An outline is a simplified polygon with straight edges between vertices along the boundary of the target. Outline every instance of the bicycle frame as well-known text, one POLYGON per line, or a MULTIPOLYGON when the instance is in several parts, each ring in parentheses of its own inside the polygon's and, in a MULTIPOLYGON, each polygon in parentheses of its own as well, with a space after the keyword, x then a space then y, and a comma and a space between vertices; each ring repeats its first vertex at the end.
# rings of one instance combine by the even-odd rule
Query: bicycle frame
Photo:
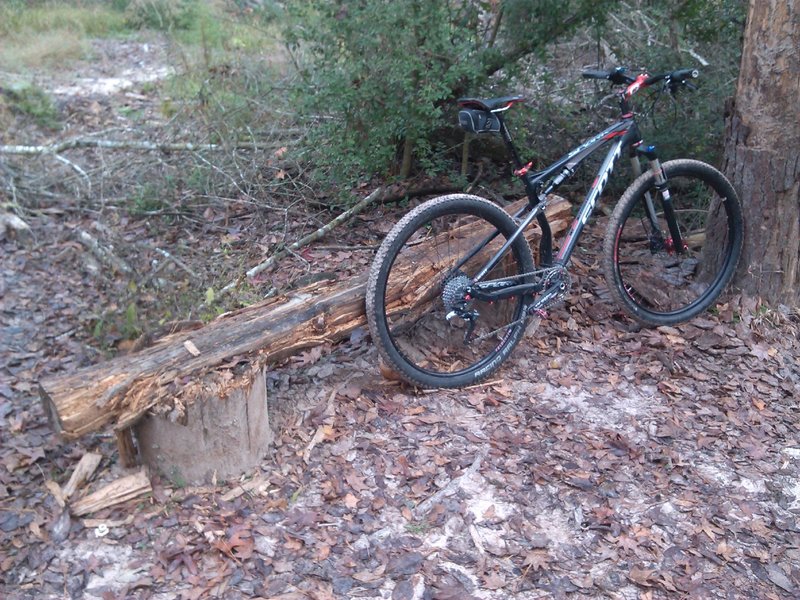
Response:
MULTIPOLYGON (((631 147, 631 159, 639 169, 638 155, 643 154, 653 163, 655 172, 660 172, 660 166, 653 148, 638 150, 642 142, 638 127, 631 113, 626 113, 621 119, 587 140, 543 170, 530 173, 531 164, 523 165, 515 148, 510 134, 500 113, 501 134, 512 156, 515 168, 514 173, 524 180, 529 203, 514 215, 517 220, 529 211, 513 234, 474 277, 474 282, 468 291, 471 297, 484 301, 494 301, 524 294, 542 291, 543 283, 517 283, 512 280, 493 282, 481 282, 533 220, 537 219, 542 229, 542 240, 540 245, 543 267, 557 269, 566 267, 584 227, 595 210, 597 202, 624 148, 631 147), (577 167, 587 158, 609 142, 611 145, 585 198, 565 237, 555 261, 551 260, 551 235, 549 225, 544 214, 547 204, 547 196, 572 175, 577 167)), ((453 267, 454 272, 479 252, 500 233, 496 231, 480 243, 453 267)), ((654 230, 658 230, 652 202, 648 201, 650 217, 654 230)))

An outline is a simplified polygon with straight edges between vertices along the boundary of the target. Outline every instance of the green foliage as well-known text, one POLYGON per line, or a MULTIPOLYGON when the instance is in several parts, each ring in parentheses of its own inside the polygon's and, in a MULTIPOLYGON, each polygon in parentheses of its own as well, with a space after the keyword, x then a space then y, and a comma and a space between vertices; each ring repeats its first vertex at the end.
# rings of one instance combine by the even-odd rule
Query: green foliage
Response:
MULTIPOLYGON (((129 0, 125 8, 126 22, 132 29, 147 29, 163 31, 190 30, 196 23, 199 11, 197 0, 129 0)), ((122 4, 118 0, 117 4, 122 4)))
POLYGON ((337 0, 304 0, 291 4, 287 38, 304 75, 298 90, 298 107, 319 120, 310 138, 309 150, 318 163, 345 182, 364 174, 407 174, 411 152, 423 168, 434 168, 437 149, 432 133, 443 124, 443 107, 463 93, 477 94, 495 72, 514 65, 519 59, 541 50, 548 42, 590 20, 600 18, 612 1, 564 0, 512 0, 502 3, 467 2, 459 3, 400 0, 389 2, 370 0, 343 4, 337 0))
POLYGON ((132 195, 132 200, 131 213, 135 215, 145 215, 162 210, 168 205, 164 199, 165 196, 171 196, 174 190, 173 185, 174 182, 166 181, 159 184, 147 182, 137 187, 132 195))
POLYGON ((134 339, 141 335, 142 331, 140 324, 136 302, 130 302, 126 308, 124 316, 124 321, 122 329, 122 333, 125 339, 134 339))
MULTIPOLYGON (((646 68, 653 73, 684 67, 697 67, 702 75, 695 81, 697 92, 683 91, 674 99, 665 95, 660 98, 650 119, 641 121, 647 142, 658 144, 663 159, 685 156, 720 164, 724 123, 724 104, 733 94, 739 66, 746 7, 744 0, 686 0, 676 4, 645 0, 640 0, 639 9, 626 17, 632 31, 643 31, 639 36, 612 30, 602 32, 621 62, 633 68, 646 68)), ((640 109, 648 108, 643 96, 639 101, 640 109)))
POLYGON ((7 0, 0 4, 0 35, 9 36, 36 34, 55 30, 68 31, 90 36, 102 36, 120 32, 126 29, 124 16, 121 11, 116 10, 100 0, 94 2, 88 1, 59 2, 54 0, 23 1, 19 0, 7 0))
POLYGON ((55 129, 60 127, 59 114, 50 96, 42 89, 34 85, 24 85, 20 86, 14 86, 6 90, 0 89, 0 97, 5 96, 5 103, 12 112, 26 115, 31 118, 40 126, 55 129))

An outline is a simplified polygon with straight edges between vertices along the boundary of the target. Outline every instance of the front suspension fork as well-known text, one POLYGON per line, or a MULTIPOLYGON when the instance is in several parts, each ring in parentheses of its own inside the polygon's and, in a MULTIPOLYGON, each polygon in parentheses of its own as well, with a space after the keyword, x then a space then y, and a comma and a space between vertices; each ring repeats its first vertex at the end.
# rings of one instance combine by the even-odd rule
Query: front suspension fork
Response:
MULTIPOLYGON (((655 189, 660 193, 661 205, 670 235, 670 239, 666 241, 666 249, 670 252, 683 253, 687 248, 682 237, 668 187, 668 180, 655 151, 655 146, 649 146, 645 148, 637 147, 631 155, 631 162, 634 178, 638 178, 642 173, 639 157, 644 156, 648 161, 655 180, 655 189)), ((645 201, 648 217, 654 232, 660 233, 660 228, 652 195, 648 190, 645 194, 645 201)))

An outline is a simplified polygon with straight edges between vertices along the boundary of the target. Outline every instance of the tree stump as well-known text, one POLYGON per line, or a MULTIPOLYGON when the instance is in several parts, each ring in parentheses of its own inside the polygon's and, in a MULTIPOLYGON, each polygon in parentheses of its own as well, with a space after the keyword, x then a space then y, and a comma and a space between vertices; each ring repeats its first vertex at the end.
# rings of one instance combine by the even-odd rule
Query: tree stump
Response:
POLYGON ((149 413, 135 425, 134 430, 142 460, 153 472, 159 472, 177 485, 210 483, 215 479, 223 480, 235 477, 258 467, 268 453, 274 437, 269 418, 266 385, 266 368, 256 370, 249 382, 245 379, 245 384, 237 375, 236 388, 229 389, 230 375, 214 373, 205 376, 192 394, 192 403, 187 403, 184 413, 178 417, 174 413, 163 415, 149 413))

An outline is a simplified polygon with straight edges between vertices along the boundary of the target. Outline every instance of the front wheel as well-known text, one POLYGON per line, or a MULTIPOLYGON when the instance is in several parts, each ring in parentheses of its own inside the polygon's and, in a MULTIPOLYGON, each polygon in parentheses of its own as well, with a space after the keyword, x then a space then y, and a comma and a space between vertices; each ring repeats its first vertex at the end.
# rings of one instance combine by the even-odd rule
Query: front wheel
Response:
POLYGON ((667 181, 660 186, 651 171, 640 176, 624 193, 611 217, 604 244, 604 267, 606 280, 613 297, 628 314, 643 324, 660 326, 676 324, 692 318, 710 307, 732 277, 741 253, 744 229, 740 203, 735 191, 723 174, 707 164, 692 160, 673 160, 661 165, 667 181), (675 224, 680 234, 681 249, 673 239, 664 209, 671 204, 675 218, 675 224))
MULTIPOLYGON (((468 289, 484 266, 516 229, 514 220, 497 205, 475 196, 455 194, 430 200, 411 211, 391 230, 382 244, 372 265, 366 290, 366 311, 372 338, 387 365, 409 383, 426 388, 460 387, 480 381, 498 368, 522 337, 526 324, 525 301, 520 295, 490 303, 471 298, 468 289)), ((527 242, 521 234, 501 259, 481 280, 503 282, 534 271, 533 259, 527 242)))

